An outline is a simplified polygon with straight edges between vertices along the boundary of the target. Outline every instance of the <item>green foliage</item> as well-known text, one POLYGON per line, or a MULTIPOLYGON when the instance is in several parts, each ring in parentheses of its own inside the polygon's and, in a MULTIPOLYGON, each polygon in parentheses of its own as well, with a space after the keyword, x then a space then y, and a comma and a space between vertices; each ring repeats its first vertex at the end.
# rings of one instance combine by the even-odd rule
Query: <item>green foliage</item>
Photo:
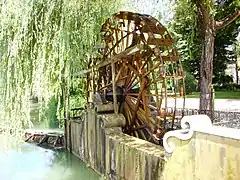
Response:
POLYGON ((215 84, 221 86, 227 86, 233 83, 233 79, 232 76, 227 75, 224 73, 220 73, 219 76, 214 77, 215 84))
POLYGON ((191 94, 192 92, 196 92, 197 86, 197 81, 194 76, 187 72, 185 74, 185 88, 186 94, 191 94))
POLYGON ((85 92, 86 88, 85 86, 86 84, 86 78, 73 78, 71 79, 72 85, 73 86, 71 86, 69 91, 70 99, 70 103, 71 107, 84 107, 86 100, 86 90, 85 92))
POLYGON ((201 54, 201 44, 199 31, 197 23, 196 8, 192 2, 188 1, 182 1, 176 1, 176 4, 174 12, 175 14, 173 20, 168 25, 171 33, 172 33, 177 43, 177 47, 179 51, 182 60, 182 64, 185 71, 189 72, 194 75, 198 78, 199 76, 199 65, 201 54))
MULTIPOLYGON (((239 85, 232 83, 227 83, 229 84, 215 85, 214 84, 214 89, 218 91, 234 91, 232 92, 236 91, 240 91, 240 85, 239 85)), ((240 98, 239 96, 238 98, 240 98)))
POLYGON ((45 111, 45 117, 46 119, 44 120, 46 124, 47 127, 52 128, 58 128, 60 126, 59 122, 60 122, 57 118, 57 114, 58 102, 56 98, 54 97, 52 97, 48 103, 47 107, 45 111))
MULTIPOLYGON (((97 45, 100 40, 98 35, 102 24, 111 15, 116 12, 121 3, 117 0, 115 1, 111 0, 89 1, 67 0, 10 0, 8 1, 2 1, 0 11, 0 38, 1 60, 0 64, 2 86, 4 90, 2 106, 4 109, 5 114, 3 118, 6 124, 17 128, 28 127, 31 125, 30 118, 30 104, 29 97, 34 96, 44 100, 47 104, 54 95, 58 102, 58 116, 60 116, 60 105, 62 93, 62 87, 70 88, 76 82, 71 82, 71 74, 81 69, 85 68, 89 57, 95 54, 97 45), (63 78, 65 83, 63 85, 63 78)), ((82 85, 78 87, 82 90, 82 85)))
MULTIPOLYGON (((239 32, 238 29, 240 27, 239 23, 238 25, 235 21, 230 24, 224 28, 217 31, 216 32, 215 44, 214 49, 214 54, 213 65, 214 63, 213 74, 214 74, 213 81, 214 84, 224 84, 224 86, 227 82, 229 85, 232 81, 232 78, 226 75, 225 73, 226 67, 227 69, 227 64, 233 63, 235 60, 235 52, 234 48, 226 48, 229 46, 233 46, 235 45, 236 37, 237 37, 239 32)), ((234 13, 236 9, 236 1, 232 1, 226 0, 227 1, 218 2, 218 4, 216 7, 216 12, 215 18, 219 20, 220 19, 222 19, 230 14, 234 13)))
MULTIPOLYGON (((196 79, 199 79, 199 74, 201 54, 202 50, 201 47, 202 41, 201 43, 200 28, 196 12, 197 10, 195 5, 193 1, 185 0, 179 0, 181 1, 176 1, 175 14, 173 21, 169 25, 173 35, 177 42, 177 46, 179 50, 183 63, 184 70, 189 72, 194 75, 196 79)), ((233 45, 235 39, 238 33, 239 24, 235 22, 220 30, 216 31, 215 40, 214 52, 213 67, 213 83, 221 84, 224 80, 223 76, 227 76, 224 74, 228 64, 232 61, 234 53, 233 49, 227 49, 228 46, 233 45)), ((215 19, 219 20, 233 13, 237 8, 237 0, 232 1, 228 0, 217 2, 215 8, 209 11, 214 12, 215 19)))

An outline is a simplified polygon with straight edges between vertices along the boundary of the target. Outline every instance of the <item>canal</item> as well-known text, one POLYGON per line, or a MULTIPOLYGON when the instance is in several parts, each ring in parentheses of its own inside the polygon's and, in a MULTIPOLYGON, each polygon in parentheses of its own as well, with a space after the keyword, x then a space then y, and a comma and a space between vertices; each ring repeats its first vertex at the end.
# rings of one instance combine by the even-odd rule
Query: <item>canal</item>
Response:
POLYGON ((0 150, 0 179, 3 180, 99 180, 100 176, 90 169, 86 167, 86 165, 75 156, 65 151, 56 151, 49 149, 45 149, 35 145, 26 143, 21 143, 11 142, 11 138, 8 138, 0 134, 0 143, 1 141, 0 150))

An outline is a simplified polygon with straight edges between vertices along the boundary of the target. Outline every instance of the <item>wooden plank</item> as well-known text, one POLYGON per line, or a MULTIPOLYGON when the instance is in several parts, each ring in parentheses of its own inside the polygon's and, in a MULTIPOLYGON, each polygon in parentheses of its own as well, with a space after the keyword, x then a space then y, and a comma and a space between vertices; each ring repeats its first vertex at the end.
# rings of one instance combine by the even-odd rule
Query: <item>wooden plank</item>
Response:
POLYGON ((41 144, 45 142, 49 136, 46 134, 45 134, 40 141, 39 144, 41 144))
POLYGON ((114 103, 113 101, 114 109, 114 113, 116 113, 117 115, 118 111, 117 96, 116 88, 115 73, 115 65, 112 61, 111 65, 112 73, 112 80, 113 84, 112 82, 113 93, 113 97, 114 103))
MULTIPOLYGON (((136 45, 110 58, 108 58, 104 59, 97 64, 98 65, 93 66, 94 69, 98 69, 105 66, 110 65, 112 62, 115 63, 119 61, 123 61, 121 60, 135 54, 141 50, 149 49, 150 47, 147 45, 141 44, 137 44, 139 45, 136 45)), ((88 70, 83 70, 73 74, 72 76, 82 76, 87 73, 90 73, 91 71, 91 69, 86 69, 88 70)))
POLYGON ((175 61, 173 62, 179 61, 180 57, 178 56, 162 56, 162 60, 165 61, 175 61))
POLYGON ((135 15, 137 13, 127 12, 122 11, 120 12, 115 14, 114 17, 117 18, 125 20, 136 21, 138 17, 139 20, 139 17, 135 15))
MULTIPOLYGON (((130 30, 130 28, 131 22, 132 21, 128 20, 127 31, 128 33, 130 30)), ((129 34, 127 37, 126 43, 126 47, 130 46, 128 45, 129 43, 129 34)))
POLYGON ((151 32, 154 34, 159 34, 163 35, 165 32, 166 31, 164 27, 159 24, 158 26, 151 24, 153 25, 148 25, 148 24, 144 26, 143 26, 141 30, 142 33, 146 33, 151 32))
POLYGON ((148 40, 148 44, 151 45, 168 46, 166 47, 171 46, 173 45, 172 41, 168 40, 164 39, 166 40, 162 39, 149 37, 148 40))
POLYGON ((147 125, 145 124, 141 124, 143 125, 139 125, 139 126, 132 129, 132 131, 136 131, 147 127, 147 125))
MULTIPOLYGON (((142 44, 138 44, 134 46, 130 48, 129 48, 122 52, 112 57, 111 58, 111 59, 108 59, 108 61, 112 61, 110 60, 112 59, 114 60, 114 64, 115 63, 120 60, 124 58, 126 58, 132 55, 134 55, 138 52, 142 50, 148 49, 151 48, 147 45, 142 44)), ((97 67, 102 67, 101 65, 97 65, 97 67)))
MULTIPOLYGON (((130 14, 120 14, 116 16, 117 18, 125 20, 129 20, 128 21, 130 25, 131 21, 133 21, 131 22, 137 25, 139 25, 141 21, 144 21, 145 23, 145 25, 140 29, 142 33, 146 33, 151 32, 154 34, 159 34, 163 35, 164 34, 166 30, 162 24, 161 24, 156 20, 150 17, 141 17, 141 19, 138 17, 134 16, 130 14)), ((119 29, 120 31, 123 29, 119 29)), ((128 31, 129 33, 129 30, 128 31)))
POLYGON ((29 137, 24 141, 27 142, 32 138, 33 138, 34 135, 29 135, 29 137))

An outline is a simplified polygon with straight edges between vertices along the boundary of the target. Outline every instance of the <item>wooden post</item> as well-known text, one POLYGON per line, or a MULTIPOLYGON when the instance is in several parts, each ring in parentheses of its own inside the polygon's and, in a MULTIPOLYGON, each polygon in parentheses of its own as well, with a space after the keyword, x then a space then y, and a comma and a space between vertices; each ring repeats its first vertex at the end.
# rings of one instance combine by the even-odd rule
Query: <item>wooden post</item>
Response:
POLYGON ((115 74, 115 65, 113 61, 111 62, 112 76, 112 81, 113 93, 113 97, 114 109, 114 113, 116 113, 117 115, 118 111, 117 96, 116 89, 115 74))
POLYGON ((89 96, 88 101, 89 107, 90 109, 94 108, 94 101, 93 103, 94 99, 95 87, 95 81, 94 83, 95 79, 95 76, 94 71, 95 73, 94 69, 95 71, 94 65, 92 60, 91 62, 91 71, 90 82, 89 82, 91 85, 91 89, 89 93, 89 96))
POLYGON ((215 91, 212 85, 211 90, 212 96, 211 94, 212 100, 212 108, 211 117, 213 123, 214 117, 214 109, 215 95, 215 91))

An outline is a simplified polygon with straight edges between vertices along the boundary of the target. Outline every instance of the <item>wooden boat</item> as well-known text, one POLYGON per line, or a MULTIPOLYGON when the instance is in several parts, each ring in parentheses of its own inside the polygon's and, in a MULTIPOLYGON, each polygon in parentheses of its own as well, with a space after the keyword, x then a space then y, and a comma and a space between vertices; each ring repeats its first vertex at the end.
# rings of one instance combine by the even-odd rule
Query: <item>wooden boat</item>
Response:
POLYGON ((24 135, 24 138, 25 142, 32 143, 36 144, 43 147, 55 149, 64 149, 64 134, 61 132, 42 131, 37 130, 27 130, 24 135))

